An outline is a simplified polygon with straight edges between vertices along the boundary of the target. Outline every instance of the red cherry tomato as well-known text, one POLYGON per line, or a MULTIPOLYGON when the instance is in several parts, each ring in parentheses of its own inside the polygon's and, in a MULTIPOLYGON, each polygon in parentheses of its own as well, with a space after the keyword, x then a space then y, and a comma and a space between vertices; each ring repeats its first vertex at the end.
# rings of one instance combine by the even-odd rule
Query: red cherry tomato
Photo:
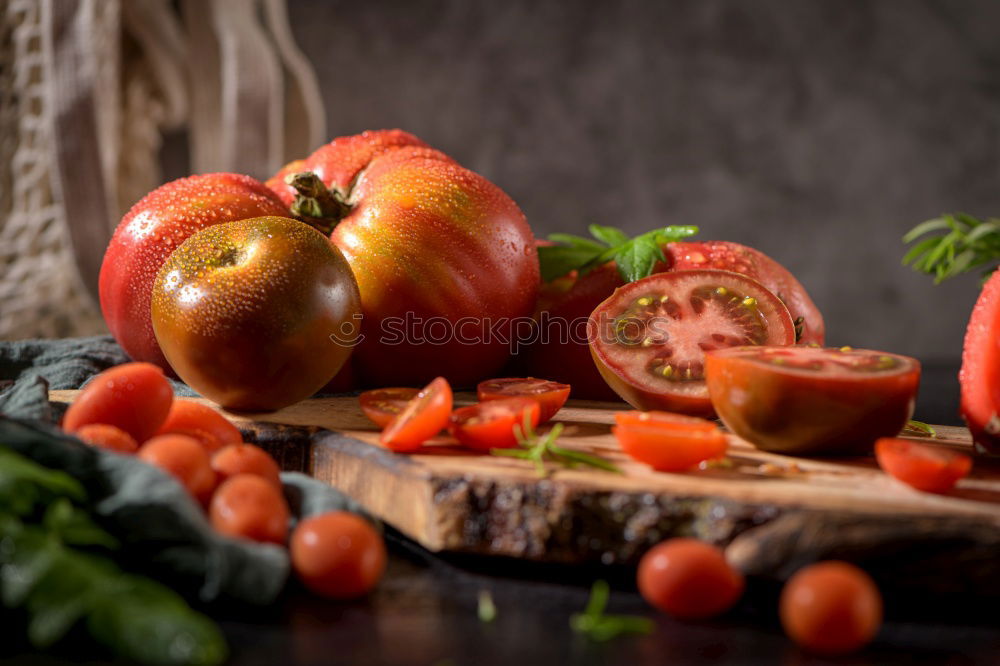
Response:
POLYGON ((674 538, 656 545, 643 556, 638 567, 637 581, 640 593, 648 603, 672 616, 683 619, 702 619, 716 616, 730 609, 739 599, 743 592, 744 582, 743 576, 727 563, 721 550, 709 544, 691 538, 674 538))
POLYGON ((361 393, 359 400, 362 411, 374 424, 381 428, 385 428, 406 406, 409 401, 419 393, 419 389, 398 387, 372 390, 361 393))
POLYGON ((213 527, 222 534, 256 541, 283 545, 287 541, 289 510, 281 491, 273 482, 253 474, 239 474, 224 481, 215 492, 211 500, 209 515, 213 527))
POLYGON ((944 493, 950 491, 958 481, 968 475, 973 462, 969 456, 945 448, 929 446, 899 438, 879 438, 875 444, 875 453, 879 466, 889 475, 919 490, 935 493, 944 493))
POLYGON ((539 423, 540 406, 536 400, 529 398, 507 398, 485 402, 455 410, 450 417, 449 431, 462 445, 477 450, 486 452, 495 448, 512 448, 518 445, 515 433, 515 427, 523 427, 526 417, 532 428, 539 423))
POLYGON ((173 399, 173 389, 160 368, 149 363, 128 363, 114 367, 95 376, 83 389, 68 409, 63 420, 63 428, 68 432, 72 432, 85 425, 97 423, 113 425, 126 432, 139 442, 145 441, 156 432, 169 413, 173 399))
POLYGON ((292 534, 290 549, 293 568, 301 582, 315 594, 334 599, 353 599, 364 595, 378 582, 384 571, 387 557, 383 539, 369 523, 359 516, 348 512, 336 511, 315 516, 302 521, 292 534))
POLYGON ((715 424, 704 419, 663 412, 626 412, 616 414, 616 425, 612 429, 623 451, 631 457, 660 471, 682 471, 695 466, 704 461, 721 458, 725 455, 728 444, 725 436, 715 424))
POLYGON ((896 435, 905 425, 912 414, 920 373, 919 363, 912 358, 881 352, 848 348, 828 349, 813 347, 749 347, 714 351, 706 356, 706 374, 709 391, 717 412, 729 429, 763 450, 796 454, 835 453, 868 453, 877 437, 896 435))
POLYGON ((539 423, 544 423, 551 419, 562 407, 569 398, 571 387, 566 384, 528 377, 529 378, 510 378, 492 379, 479 383, 477 389, 478 398, 480 402, 516 397, 525 397, 538 401, 540 408, 539 423))
POLYGON ((173 476, 200 502, 205 503, 210 498, 216 482, 215 474, 211 467, 208 455, 199 441, 189 436, 176 434, 167 434, 155 437, 146 442, 139 450, 138 457, 146 462, 159 467, 173 476))
POLYGON ((611 387, 625 400, 640 410, 664 410, 699 416, 712 416, 713 411, 704 379, 704 356, 707 351, 740 345, 791 345, 795 338, 794 326, 787 309, 776 296, 754 280, 732 272, 713 270, 692 271, 656 274, 624 286, 596 308, 590 318, 591 352, 599 370, 611 387))
POLYGON ((992 453, 1000 453, 1000 347, 997 343, 1000 338, 1000 271, 996 271, 985 284, 976 302, 965 333, 961 370, 959 375, 961 394, 961 412, 978 447, 992 453))
POLYGON ((382 444, 393 451, 402 452, 411 452, 417 450, 428 439, 436 435, 447 426, 453 403, 452 391, 446 379, 439 376, 411 399, 401 413, 393 419, 383 431, 380 440, 382 444))
POLYGON ((242 436, 238 428, 216 410, 206 405, 190 399, 179 398, 174 400, 166 419, 156 434, 178 433, 191 435, 202 442, 211 454, 225 446, 242 443, 242 436))
POLYGON ((250 474, 258 476, 271 482, 281 489, 280 467, 273 457, 259 447, 250 444, 240 443, 227 446, 217 451, 211 458, 211 465, 220 482, 240 474, 250 474))
POLYGON ((799 571, 786 584, 780 597, 780 618, 785 631, 797 644, 813 652, 832 655, 848 653, 859 649, 871 641, 878 631, 882 621, 882 598, 876 585, 864 571, 846 562, 828 561, 809 566, 799 571))
POLYGON ((76 437, 93 446, 125 454, 133 454, 138 450, 139 446, 135 439, 130 435, 117 427, 105 424, 90 424, 79 427, 74 433, 76 437))

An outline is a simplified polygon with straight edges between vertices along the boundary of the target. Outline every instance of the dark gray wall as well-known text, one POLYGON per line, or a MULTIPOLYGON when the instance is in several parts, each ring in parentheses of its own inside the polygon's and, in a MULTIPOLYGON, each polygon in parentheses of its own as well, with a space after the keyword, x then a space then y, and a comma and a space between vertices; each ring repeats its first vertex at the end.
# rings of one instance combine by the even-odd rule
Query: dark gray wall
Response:
POLYGON ((404 2, 290 0, 296 37, 318 71, 327 107, 331 136, 384 127, 405 127, 500 185, 522 206, 537 233, 583 230, 590 221, 618 225, 634 233, 671 223, 700 224, 704 236, 750 243, 781 261, 801 279, 827 317, 830 343, 889 349, 931 360, 956 359, 978 286, 974 276, 938 287, 900 265, 902 233, 919 221, 953 209, 1000 216, 1000 1, 941 2, 910 0, 697 0, 662 2, 534 2, 529 0, 404 2))

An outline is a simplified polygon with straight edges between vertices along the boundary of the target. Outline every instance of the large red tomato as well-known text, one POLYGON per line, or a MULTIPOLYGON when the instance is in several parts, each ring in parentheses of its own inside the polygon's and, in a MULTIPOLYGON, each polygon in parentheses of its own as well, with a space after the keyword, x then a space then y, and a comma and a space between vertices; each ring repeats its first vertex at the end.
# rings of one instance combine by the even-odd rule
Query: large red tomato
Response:
POLYGON ((321 211, 326 220, 312 220, 317 226, 334 225, 331 237, 351 264, 361 292, 364 341, 355 349, 354 362, 361 383, 369 385, 420 385, 441 374, 457 385, 470 385, 494 373, 508 358, 512 320, 532 315, 538 293, 539 269, 533 237, 521 210, 500 188, 406 133, 393 129, 337 139, 304 160, 285 167, 269 183, 300 215, 321 211), (308 191, 315 197, 295 199, 282 179, 299 168, 314 172, 331 192, 308 191))
POLYGON ((150 312, 151 290, 158 271, 172 251, 197 231, 219 223, 261 216, 288 216, 288 210, 265 185, 248 176, 224 173, 189 176, 166 184, 152 191, 134 205, 118 225, 105 254, 99 278, 100 303, 105 320, 113 336, 134 360, 156 363, 165 369, 170 368, 154 336, 150 312))
POLYGON ((993 274, 984 287, 975 305, 965 333, 962 363, 960 374, 961 398, 961 412, 969 427, 977 446, 993 453, 1000 453, 1000 269, 993 274))

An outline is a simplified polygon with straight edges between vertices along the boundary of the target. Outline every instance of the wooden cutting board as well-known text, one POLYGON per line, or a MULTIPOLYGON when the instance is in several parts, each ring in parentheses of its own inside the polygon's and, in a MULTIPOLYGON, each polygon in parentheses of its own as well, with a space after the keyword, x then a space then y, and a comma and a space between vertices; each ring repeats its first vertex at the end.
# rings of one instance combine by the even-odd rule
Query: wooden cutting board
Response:
MULTIPOLYGON (((623 455, 610 431, 614 412, 626 408, 625 404, 572 401, 555 417, 566 425, 559 444, 604 457, 622 469, 622 474, 590 469, 567 469, 550 464, 547 477, 540 478, 529 462, 472 453, 456 447, 445 435, 434 439, 417 455, 394 454, 377 445, 378 431, 363 415, 354 396, 307 400, 277 412, 262 414, 225 414, 243 430, 246 438, 267 448, 286 469, 304 471, 343 490, 389 524, 431 550, 495 555, 562 563, 633 563, 649 547, 667 536, 689 535, 728 545, 728 555, 749 572, 780 576, 797 562, 832 556, 856 560, 882 559, 888 575, 921 575, 921 562, 961 560, 981 593, 986 582, 1000 595, 1000 551, 1000 463, 978 458, 970 477, 948 496, 920 493, 885 476, 871 458, 803 459, 762 452, 730 434, 730 466, 679 473, 660 473, 623 455)), ((970 453, 972 444, 966 428, 937 426, 937 438, 913 437, 970 453)), ((52 400, 69 402, 74 391, 53 391, 52 400)), ((458 394, 456 404, 472 404, 473 396, 458 394)))

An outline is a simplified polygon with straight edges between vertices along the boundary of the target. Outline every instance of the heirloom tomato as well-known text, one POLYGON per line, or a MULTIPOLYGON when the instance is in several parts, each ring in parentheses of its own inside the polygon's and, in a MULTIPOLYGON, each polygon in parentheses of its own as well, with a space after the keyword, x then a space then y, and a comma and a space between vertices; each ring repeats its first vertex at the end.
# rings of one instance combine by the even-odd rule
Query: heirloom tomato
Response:
POLYGON ((478 399, 483 402, 515 397, 529 398, 537 402, 540 407, 539 423, 544 423, 551 419, 562 407, 569 397, 571 389, 569 385, 556 382, 528 377, 529 378, 504 378, 487 380, 479 383, 477 387, 478 399))
POLYGON ((976 302, 966 330, 960 375, 961 399, 961 412, 970 430, 978 448, 994 454, 1000 454, 1000 269, 988 280, 976 302))

